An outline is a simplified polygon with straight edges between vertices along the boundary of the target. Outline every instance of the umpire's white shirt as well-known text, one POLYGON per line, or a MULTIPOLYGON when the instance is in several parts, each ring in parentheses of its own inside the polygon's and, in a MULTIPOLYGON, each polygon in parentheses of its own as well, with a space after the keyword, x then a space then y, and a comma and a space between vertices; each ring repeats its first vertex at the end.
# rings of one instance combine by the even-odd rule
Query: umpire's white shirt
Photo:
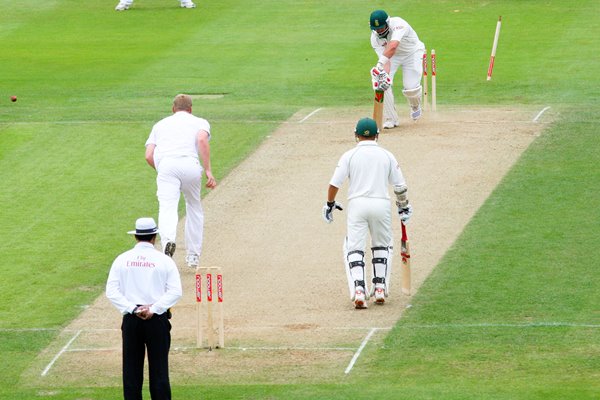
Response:
POLYGON ((182 287, 179 272, 174 261, 170 257, 159 251, 149 242, 138 242, 134 248, 119 255, 112 264, 106 286, 106 296, 119 311, 123 314, 131 313, 136 306, 151 304, 150 310, 156 314, 163 314, 179 300, 182 295, 182 287))
POLYGON ((208 134, 210 140, 210 125, 208 121, 202 118, 197 117, 185 111, 179 111, 163 119, 154 125, 147 141, 145 145, 153 144, 156 146, 154 154, 154 159, 157 169, 161 160, 165 158, 190 157, 198 158, 197 135, 200 130, 205 130, 208 134))
POLYGON ((393 154, 379 146, 375 140, 363 140, 358 143, 356 147, 344 153, 340 159, 329 184, 339 188, 347 177, 349 179, 348 200, 359 197, 390 199, 388 188, 392 185, 406 184, 404 178, 397 161, 393 154))

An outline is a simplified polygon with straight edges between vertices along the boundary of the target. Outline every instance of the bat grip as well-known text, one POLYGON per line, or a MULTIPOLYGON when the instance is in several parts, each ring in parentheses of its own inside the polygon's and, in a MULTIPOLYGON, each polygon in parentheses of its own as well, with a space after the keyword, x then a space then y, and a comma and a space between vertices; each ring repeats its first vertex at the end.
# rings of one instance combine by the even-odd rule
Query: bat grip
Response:
POLYGON ((408 239, 406 231, 406 227, 404 223, 402 221, 401 224, 402 232, 402 236, 401 240, 403 241, 407 241, 408 239))

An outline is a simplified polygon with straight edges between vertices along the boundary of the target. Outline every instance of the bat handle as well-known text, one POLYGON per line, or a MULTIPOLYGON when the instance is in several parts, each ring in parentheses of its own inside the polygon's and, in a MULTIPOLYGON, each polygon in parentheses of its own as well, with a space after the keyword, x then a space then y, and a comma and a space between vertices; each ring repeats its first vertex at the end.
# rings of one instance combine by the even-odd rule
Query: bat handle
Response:
POLYGON ((409 238, 407 238, 406 228, 405 224, 402 222, 401 221, 402 235, 402 240, 405 241, 409 238))

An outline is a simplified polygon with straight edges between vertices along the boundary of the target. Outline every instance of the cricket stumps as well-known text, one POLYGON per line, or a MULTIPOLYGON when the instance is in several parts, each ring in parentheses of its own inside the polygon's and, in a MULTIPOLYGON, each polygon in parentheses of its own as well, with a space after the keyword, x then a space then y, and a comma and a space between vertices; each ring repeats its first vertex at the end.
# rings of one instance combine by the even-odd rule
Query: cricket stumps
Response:
POLYGON ((210 350, 217 348, 224 348, 224 330, 223 307, 223 276, 220 267, 197 267, 195 277, 197 317, 197 348, 204 348, 204 334, 206 330, 207 348, 210 350), (216 310, 214 309, 215 297, 216 292, 216 310), (216 291, 214 285, 216 283, 216 291))

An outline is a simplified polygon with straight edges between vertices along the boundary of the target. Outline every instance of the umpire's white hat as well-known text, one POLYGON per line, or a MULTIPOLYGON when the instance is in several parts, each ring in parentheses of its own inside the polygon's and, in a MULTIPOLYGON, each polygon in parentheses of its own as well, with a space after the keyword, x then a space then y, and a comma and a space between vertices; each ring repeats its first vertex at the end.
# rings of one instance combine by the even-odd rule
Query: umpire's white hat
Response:
POLYGON ((154 219, 149 217, 144 217, 136 220, 136 229, 132 231, 128 231, 127 234, 138 235, 153 235, 159 233, 156 223, 154 219))

